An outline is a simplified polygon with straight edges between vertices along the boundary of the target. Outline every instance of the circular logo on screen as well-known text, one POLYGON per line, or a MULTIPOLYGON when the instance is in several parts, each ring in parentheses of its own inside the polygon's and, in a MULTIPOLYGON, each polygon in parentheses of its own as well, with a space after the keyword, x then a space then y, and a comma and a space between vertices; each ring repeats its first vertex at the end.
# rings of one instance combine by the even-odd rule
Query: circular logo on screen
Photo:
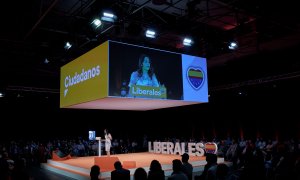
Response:
POLYGON ((187 78, 189 83, 195 90, 199 90, 202 86, 204 83, 204 78, 205 80, 204 75, 205 75, 203 70, 199 67, 189 67, 187 71, 187 78))

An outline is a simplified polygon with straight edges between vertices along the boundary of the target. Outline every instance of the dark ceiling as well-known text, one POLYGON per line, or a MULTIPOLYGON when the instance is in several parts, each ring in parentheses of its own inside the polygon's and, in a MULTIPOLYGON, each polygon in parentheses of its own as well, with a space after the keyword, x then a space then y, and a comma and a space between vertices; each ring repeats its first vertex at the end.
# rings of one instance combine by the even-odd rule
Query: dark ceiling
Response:
MULTIPOLYGON (((67 133, 79 135, 81 130, 83 135, 88 128, 120 125, 114 128, 115 132, 123 132, 125 126, 130 124, 129 132, 141 132, 145 130, 154 133, 164 133, 175 129, 162 127, 158 130, 157 124, 161 125, 162 119, 175 126, 172 118, 164 118, 156 113, 165 112, 176 115, 183 111, 184 123, 177 124, 177 130, 171 133, 210 131, 211 127, 216 127, 217 131, 226 133, 226 129, 238 131, 241 125, 248 129, 250 134, 259 127, 270 132, 277 128, 287 134, 294 132, 299 134, 299 123, 298 119, 299 111, 300 91, 300 14, 298 2, 293 0, 280 1, 266 0, 31 0, 1 1, 0 12, 1 27, 0 32, 0 51, 1 55, 0 76, 0 92, 5 92, 5 98, 0 98, 0 112, 6 114, 8 118, 3 120, 5 127, 11 127, 14 131, 17 125, 22 130, 18 131, 20 137, 30 134, 34 137, 43 134, 50 136, 60 133, 66 137, 66 127, 73 127, 67 133), (209 103, 191 106, 166 109, 142 113, 136 112, 103 111, 59 109, 59 95, 60 67, 109 39, 204 57, 207 58, 208 67, 209 103), (104 23, 102 27, 96 29, 92 27, 91 23, 95 17, 99 17, 104 10, 109 10, 115 13, 119 19, 114 23, 104 23), (133 125, 135 121, 127 121, 127 117, 134 117, 140 119, 149 117, 155 121, 145 127, 133 125), (158 39, 148 39, 144 37, 145 28, 152 28, 158 31, 158 39), (182 46, 182 38, 189 35, 194 41, 194 46, 187 48, 182 46), (228 43, 232 40, 238 41, 239 48, 234 51, 227 49, 228 43), (63 49, 66 41, 73 43, 72 48, 68 50, 63 49), (39 128, 33 125, 32 120, 37 120, 39 128), (103 119, 106 115, 111 118, 107 121, 103 119), (118 118, 120 113, 125 118, 118 118), (49 62, 45 63, 46 58, 49 62)), ((7 134, 1 131, 0 137, 7 138, 7 134)))
POLYGON ((108 39, 148 46, 205 57, 208 59, 209 85, 211 91, 267 82, 295 78, 299 81, 300 68, 298 51, 300 43, 300 12, 295 1, 279 2, 268 0, 261 1, 256 0, 137 0, 33 0, 31 1, 9 1, 1 5, 1 26, 0 41, 1 63, 0 70, 1 76, 0 87, 7 91, 24 91, 54 93, 58 93, 60 67, 108 39), (104 10, 109 10, 115 13, 119 19, 114 23, 104 23, 98 30, 91 26, 94 17, 99 17, 104 10), (148 39, 143 35, 147 28, 152 28, 158 31, 158 39, 148 39), (182 46, 182 39, 186 36, 192 37, 194 41, 193 47, 187 48, 182 46), (232 51, 227 48, 228 43, 232 40, 238 41, 239 49, 232 51), (74 44, 70 50, 64 50, 64 44, 67 40, 74 44), (44 63, 46 58, 50 63, 44 63), (292 54, 298 58, 293 58, 292 54))

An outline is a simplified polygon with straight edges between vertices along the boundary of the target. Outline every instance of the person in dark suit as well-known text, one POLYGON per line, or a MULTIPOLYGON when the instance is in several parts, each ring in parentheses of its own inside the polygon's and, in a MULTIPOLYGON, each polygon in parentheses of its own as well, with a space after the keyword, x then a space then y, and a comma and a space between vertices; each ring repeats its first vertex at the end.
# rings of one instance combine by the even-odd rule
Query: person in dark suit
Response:
POLYGON ((193 172, 193 166, 188 162, 189 158, 189 155, 186 153, 185 152, 182 156, 182 171, 187 175, 189 180, 192 180, 193 172))
POLYGON ((111 172, 111 180, 130 180, 130 171, 126 169, 123 168, 121 163, 120 161, 116 161, 114 164, 115 170, 111 172))
POLYGON ((100 167, 97 165, 95 165, 91 167, 90 175, 91 179, 92 180, 99 180, 100 171, 100 167))

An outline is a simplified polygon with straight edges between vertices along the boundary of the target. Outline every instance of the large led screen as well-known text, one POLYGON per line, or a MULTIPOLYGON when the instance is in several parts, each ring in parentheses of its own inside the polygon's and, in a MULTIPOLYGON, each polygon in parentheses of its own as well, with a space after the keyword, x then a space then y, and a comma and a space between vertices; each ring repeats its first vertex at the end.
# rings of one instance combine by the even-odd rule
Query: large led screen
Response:
POLYGON ((183 91, 182 68, 181 54, 172 53, 138 46, 114 42, 110 41, 109 46, 109 96, 113 96, 133 98, 169 99, 179 100, 183 100, 183 91))
POLYGON ((109 43, 109 96, 112 97, 137 98, 152 99, 163 99, 178 100, 202 102, 207 102, 207 83, 206 60, 203 58, 155 49, 111 41, 109 43))

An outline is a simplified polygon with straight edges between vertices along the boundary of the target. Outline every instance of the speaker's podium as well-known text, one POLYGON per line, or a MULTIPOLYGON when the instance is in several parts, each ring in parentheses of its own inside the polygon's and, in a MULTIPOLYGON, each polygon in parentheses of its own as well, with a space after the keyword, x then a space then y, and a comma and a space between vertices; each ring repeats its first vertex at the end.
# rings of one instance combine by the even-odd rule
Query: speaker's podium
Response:
POLYGON ((114 167, 114 163, 117 161, 119 161, 119 158, 118 157, 110 156, 111 157, 107 156, 102 156, 98 157, 95 157, 94 160, 94 164, 99 166, 102 172, 103 171, 111 171, 115 169, 114 167))
MULTIPOLYGON (((101 156, 101 142, 101 137, 96 137, 96 140, 100 141, 98 142, 99 144, 98 149, 99 147, 98 152, 98 157, 95 157, 94 160, 94 165, 98 165, 100 167, 101 171, 105 171, 110 170, 108 171, 114 170, 114 163, 117 161, 119 161, 119 158, 118 157, 110 156, 101 156)), ((102 140, 102 141, 106 141, 104 140, 102 140)))

